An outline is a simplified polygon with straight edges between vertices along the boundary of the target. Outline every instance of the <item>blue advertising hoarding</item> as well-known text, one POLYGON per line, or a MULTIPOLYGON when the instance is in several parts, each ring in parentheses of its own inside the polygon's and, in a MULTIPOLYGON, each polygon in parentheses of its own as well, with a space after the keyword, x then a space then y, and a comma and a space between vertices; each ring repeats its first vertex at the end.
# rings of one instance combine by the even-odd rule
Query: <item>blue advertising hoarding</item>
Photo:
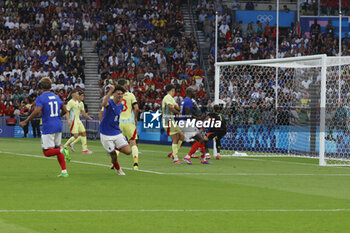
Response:
MULTIPOLYGON (((310 151, 311 136, 309 126, 298 127, 296 126, 277 126, 269 127, 258 125, 250 125, 248 126, 229 126, 227 135, 222 140, 222 149, 226 149, 242 151, 256 151, 272 153, 285 153, 308 154, 310 151)), ((140 121, 137 126, 137 131, 139 136, 140 142, 160 144, 171 144, 171 138, 167 135, 166 130, 156 122, 160 120, 155 113, 146 117, 144 122, 140 121)), ((350 156, 350 131, 341 131, 333 130, 333 141, 325 141, 325 149, 326 153, 343 153, 350 156)), ((22 128, 18 126, 10 126, 2 125, 0 128, 0 137, 23 137, 24 133, 22 128)), ((90 121, 86 130, 95 135, 92 139, 98 139, 98 121, 90 121)), ((67 131, 65 136, 70 136, 69 130, 64 121, 64 132, 67 131)), ((28 137, 33 137, 32 126, 29 127, 28 137)), ((319 142, 316 141, 316 152, 319 152, 319 142)), ((319 129, 317 128, 316 139, 319 140, 319 129)), ((212 145, 210 142, 209 146, 211 149, 212 145)))
MULTIPOLYGON (((277 22, 276 17, 276 11, 236 11, 236 22, 242 21, 243 24, 248 24, 251 22, 255 23, 259 20, 263 25, 266 25, 266 22, 269 22, 270 26, 274 26, 277 22)), ((289 12, 279 12, 279 23, 280 27, 290 27, 292 22, 293 24, 295 21, 295 14, 294 10, 289 12)))
MULTIPOLYGON (((19 126, 15 126, 14 129, 14 136, 15 138, 19 138, 24 137, 24 132, 23 128, 22 128, 19 126)), ((29 138, 33 138, 33 131, 32 126, 28 126, 28 132, 27 137, 29 138)))
POLYGON ((14 137, 14 126, 0 126, 0 137, 14 137))
MULTIPOLYGON (((258 125, 246 125, 244 126, 228 126, 228 132, 221 141, 221 149, 226 149, 242 151, 256 151, 272 153, 281 153, 310 154, 310 147, 311 141, 310 126, 274 126, 270 127, 258 125)), ((139 122, 137 128, 139 138, 142 142, 146 142, 163 144, 167 144, 171 143, 171 138, 167 134, 164 128, 159 124, 158 124, 161 119, 156 116, 154 112, 151 113, 145 116, 145 122, 139 122)), ((325 149, 327 153, 340 152, 350 154, 350 134, 334 131, 334 137, 340 140, 336 142, 332 141, 325 141, 325 149)), ((319 128, 317 128, 315 151, 319 152, 319 128)))
MULTIPOLYGON (((310 152, 311 135, 309 126, 276 126, 270 127, 255 125, 249 126, 229 126, 228 132, 221 141, 221 148, 226 149, 242 151, 256 151, 274 153, 283 153, 306 154, 310 152)), ((343 153, 350 156, 350 132, 334 131, 332 136, 336 141, 331 141, 325 140, 325 153, 343 153)), ((315 151, 319 153, 319 129, 317 127, 315 151)))

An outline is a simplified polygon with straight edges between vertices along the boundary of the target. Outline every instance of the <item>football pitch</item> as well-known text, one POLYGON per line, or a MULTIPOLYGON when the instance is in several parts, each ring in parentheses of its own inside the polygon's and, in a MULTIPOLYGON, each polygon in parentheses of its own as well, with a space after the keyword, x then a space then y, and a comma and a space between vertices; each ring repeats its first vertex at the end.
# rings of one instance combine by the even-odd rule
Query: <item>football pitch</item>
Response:
MULTIPOLYGON (((88 146, 95 154, 71 153, 73 159, 67 166, 70 178, 56 178, 60 171, 56 158, 47 159, 42 154, 39 139, 24 139, 0 138, 0 233, 41 233, 58 232, 67 233, 110 232, 137 233, 141 232, 160 233, 233 233, 255 233, 324 232, 337 233, 350 231, 350 168, 342 167, 320 167, 317 160, 297 158, 223 158, 219 161, 213 160, 214 165, 200 165, 198 159, 192 159, 193 165, 173 165, 167 155, 171 146, 139 144, 140 156, 140 171, 132 171, 132 156, 120 155, 118 160, 127 176, 118 176, 110 168, 110 159, 106 154, 99 141, 88 141, 88 146)), ((180 151, 181 158, 189 151, 190 147, 183 147, 180 151)), ((74 147, 79 151, 80 143, 74 147)))

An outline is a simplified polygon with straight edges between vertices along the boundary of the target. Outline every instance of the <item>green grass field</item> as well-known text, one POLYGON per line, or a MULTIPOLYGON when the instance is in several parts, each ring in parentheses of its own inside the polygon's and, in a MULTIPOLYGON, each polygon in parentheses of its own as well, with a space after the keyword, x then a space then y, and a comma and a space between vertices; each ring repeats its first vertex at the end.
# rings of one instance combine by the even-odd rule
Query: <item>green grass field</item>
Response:
MULTIPOLYGON (((69 179, 57 179, 60 170, 56 159, 46 159, 42 154, 39 139, 20 139, 0 138, 0 233, 47 233, 51 232, 74 233, 100 232, 104 233, 113 232, 137 233, 141 232, 162 233, 206 233, 213 232, 217 233, 236 232, 276 233, 327 232, 331 233, 350 232, 350 168, 318 167, 317 160, 296 158, 224 158, 218 161, 214 160, 214 165, 200 165, 198 160, 193 160, 193 165, 173 165, 167 155, 171 146, 164 146, 140 144, 140 171, 132 171, 132 156, 120 155, 119 160, 127 176, 119 176, 109 169, 109 159, 99 141, 88 141, 88 147, 96 153, 89 155, 84 155, 79 152, 72 153, 72 162, 68 164, 69 179)), ((181 149, 182 156, 190 150, 187 146, 181 149)))

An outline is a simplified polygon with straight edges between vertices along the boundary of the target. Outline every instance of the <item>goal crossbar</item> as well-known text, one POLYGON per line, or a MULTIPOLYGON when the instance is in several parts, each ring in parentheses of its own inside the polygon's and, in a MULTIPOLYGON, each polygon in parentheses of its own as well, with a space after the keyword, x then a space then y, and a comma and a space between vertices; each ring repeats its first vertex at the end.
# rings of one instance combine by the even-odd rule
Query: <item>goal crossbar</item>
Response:
POLYGON ((326 67, 337 66, 348 65, 350 62, 350 56, 333 57, 329 57, 324 54, 322 55, 314 55, 299 57, 293 57, 274 59, 254 60, 244 61, 222 62, 217 62, 215 66, 228 66, 249 65, 266 66, 270 67, 289 68, 303 68, 322 67, 322 58, 326 59, 326 67))

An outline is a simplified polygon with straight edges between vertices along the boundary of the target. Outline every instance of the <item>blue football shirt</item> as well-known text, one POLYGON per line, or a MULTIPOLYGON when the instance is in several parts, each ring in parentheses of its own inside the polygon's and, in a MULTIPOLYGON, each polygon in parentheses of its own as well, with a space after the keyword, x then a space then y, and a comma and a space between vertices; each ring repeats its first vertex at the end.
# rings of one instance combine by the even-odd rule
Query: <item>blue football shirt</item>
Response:
POLYGON ((55 94, 51 92, 45 92, 36 99, 36 106, 42 107, 42 134, 51 134, 55 133, 62 132, 62 122, 60 117, 61 113, 61 108, 63 105, 63 101, 55 94))
POLYGON ((123 109, 123 105, 122 104, 116 105, 113 99, 109 99, 108 104, 109 102, 109 104, 105 109, 103 113, 103 117, 101 122, 100 123, 99 127, 100 131, 103 135, 112 136, 113 136, 117 135, 121 133, 121 131, 119 127, 119 123, 120 115, 123 109))
POLYGON ((187 97, 181 101, 180 105, 181 115, 185 117, 181 117, 180 121, 181 120, 185 120, 189 118, 191 117, 185 116, 186 114, 186 107, 190 108, 191 109, 191 113, 190 113, 192 116, 193 112, 193 101, 188 97, 187 97))

